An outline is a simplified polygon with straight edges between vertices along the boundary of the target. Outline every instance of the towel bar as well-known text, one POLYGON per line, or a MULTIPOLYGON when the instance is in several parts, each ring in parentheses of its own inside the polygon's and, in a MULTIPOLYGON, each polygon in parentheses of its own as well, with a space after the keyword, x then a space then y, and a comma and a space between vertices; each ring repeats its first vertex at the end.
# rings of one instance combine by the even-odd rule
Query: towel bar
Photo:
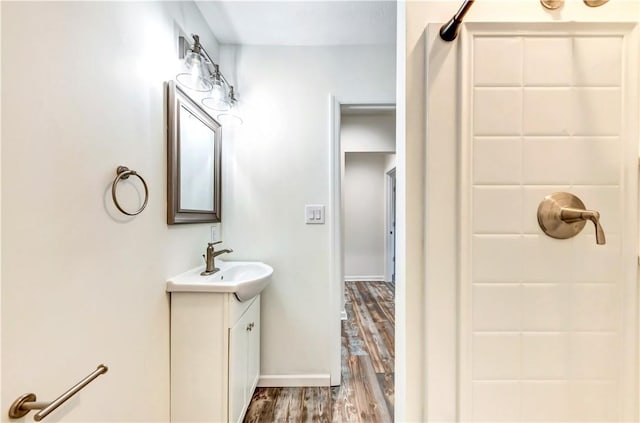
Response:
POLYGON ((100 364, 95 371, 90 374, 53 401, 49 403, 45 402, 36 402, 36 395, 32 393, 24 394, 14 401, 9 410, 9 418, 15 419, 23 417, 32 410, 40 410, 34 417, 34 421, 41 421, 53 411, 100 375, 108 372, 108 367, 102 364, 100 364))

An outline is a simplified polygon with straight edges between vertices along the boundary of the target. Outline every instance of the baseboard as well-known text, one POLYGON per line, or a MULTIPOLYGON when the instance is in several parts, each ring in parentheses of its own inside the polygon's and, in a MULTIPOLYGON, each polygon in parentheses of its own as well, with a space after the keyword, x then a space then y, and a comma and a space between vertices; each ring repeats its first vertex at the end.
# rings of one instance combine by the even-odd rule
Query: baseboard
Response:
POLYGON ((346 310, 343 309, 341 312, 341 320, 347 320, 348 316, 347 315, 346 310))
POLYGON ((298 375, 261 375, 257 385, 259 387, 326 387, 330 386, 330 374, 300 374, 298 375))
POLYGON ((349 282, 358 281, 374 281, 378 282, 379 281, 384 283, 385 279, 384 275, 369 275, 367 276, 345 276, 345 281, 349 282))

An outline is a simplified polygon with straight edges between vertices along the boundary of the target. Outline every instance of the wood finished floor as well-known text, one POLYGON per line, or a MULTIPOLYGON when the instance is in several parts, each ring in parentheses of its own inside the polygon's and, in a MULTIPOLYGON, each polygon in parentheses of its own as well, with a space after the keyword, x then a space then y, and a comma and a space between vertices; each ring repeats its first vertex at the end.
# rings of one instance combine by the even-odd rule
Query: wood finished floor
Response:
POLYGON ((334 423, 353 422, 369 423, 380 422, 392 422, 394 410, 394 308, 395 284, 382 282, 345 282, 347 320, 342 322, 342 383, 339 387, 257 388, 244 419, 244 423, 286 422, 290 423, 305 422, 330 422, 334 423))

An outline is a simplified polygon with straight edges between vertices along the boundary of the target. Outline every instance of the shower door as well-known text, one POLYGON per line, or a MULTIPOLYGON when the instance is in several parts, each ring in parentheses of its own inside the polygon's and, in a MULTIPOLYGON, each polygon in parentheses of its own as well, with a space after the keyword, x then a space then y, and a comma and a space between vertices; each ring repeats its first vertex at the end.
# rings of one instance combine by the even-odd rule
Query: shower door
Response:
POLYGON ((486 24, 467 24, 459 45, 460 178, 459 261, 459 420, 464 421, 635 421, 637 417, 637 267, 638 71, 638 45, 635 25, 627 24, 486 24), (597 246, 591 222, 576 237, 562 241, 548 237, 540 230, 536 216, 538 205, 546 195, 556 192, 569 192, 581 198, 588 208, 599 211, 608 243, 597 246))

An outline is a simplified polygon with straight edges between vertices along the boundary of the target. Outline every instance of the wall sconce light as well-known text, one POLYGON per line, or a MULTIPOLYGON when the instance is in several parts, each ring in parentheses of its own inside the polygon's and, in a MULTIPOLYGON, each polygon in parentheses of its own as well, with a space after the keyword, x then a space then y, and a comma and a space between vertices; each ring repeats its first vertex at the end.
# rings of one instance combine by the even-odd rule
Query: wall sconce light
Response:
POLYGON ((243 123, 238 113, 238 102, 233 89, 219 69, 219 65, 215 63, 202 45, 197 34, 192 34, 194 42, 190 45, 184 37, 179 36, 179 54, 181 61, 180 71, 176 76, 176 81, 182 86, 195 91, 206 93, 201 102, 205 107, 222 113, 218 114, 219 119, 224 115, 227 123, 243 123), (234 113, 234 118, 228 121, 226 115, 234 113))
POLYGON ((223 79, 218 65, 214 64, 214 71, 211 78, 212 88, 206 97, 202 99, 202 104, 211 109, 218 111, 224 111, 229 110, 231 106, 227 100, 228 95, 227 92, 227 84, 223 79))
POLYGON ((194 44, 186 49, 186 53, 181 49, 181 58, 182 60, 180 70, 176 77, 177 82, 189 89, 201 92, 206 92, 212 90, 212 84, 209 79, 209 71, 205 62, 206 58, 201 55, 202 49, 199 40, 199 36, 193 34, 194 44))
POLYGON ((238 100, 235 98, 234 87, 230 86, 228 97, 226 102, 230 105, 229 109, 218 114, 217 118, 222 125, 227 124, 232 126, 242 124, 243 122, 240 111, 239 106, 238 100))

